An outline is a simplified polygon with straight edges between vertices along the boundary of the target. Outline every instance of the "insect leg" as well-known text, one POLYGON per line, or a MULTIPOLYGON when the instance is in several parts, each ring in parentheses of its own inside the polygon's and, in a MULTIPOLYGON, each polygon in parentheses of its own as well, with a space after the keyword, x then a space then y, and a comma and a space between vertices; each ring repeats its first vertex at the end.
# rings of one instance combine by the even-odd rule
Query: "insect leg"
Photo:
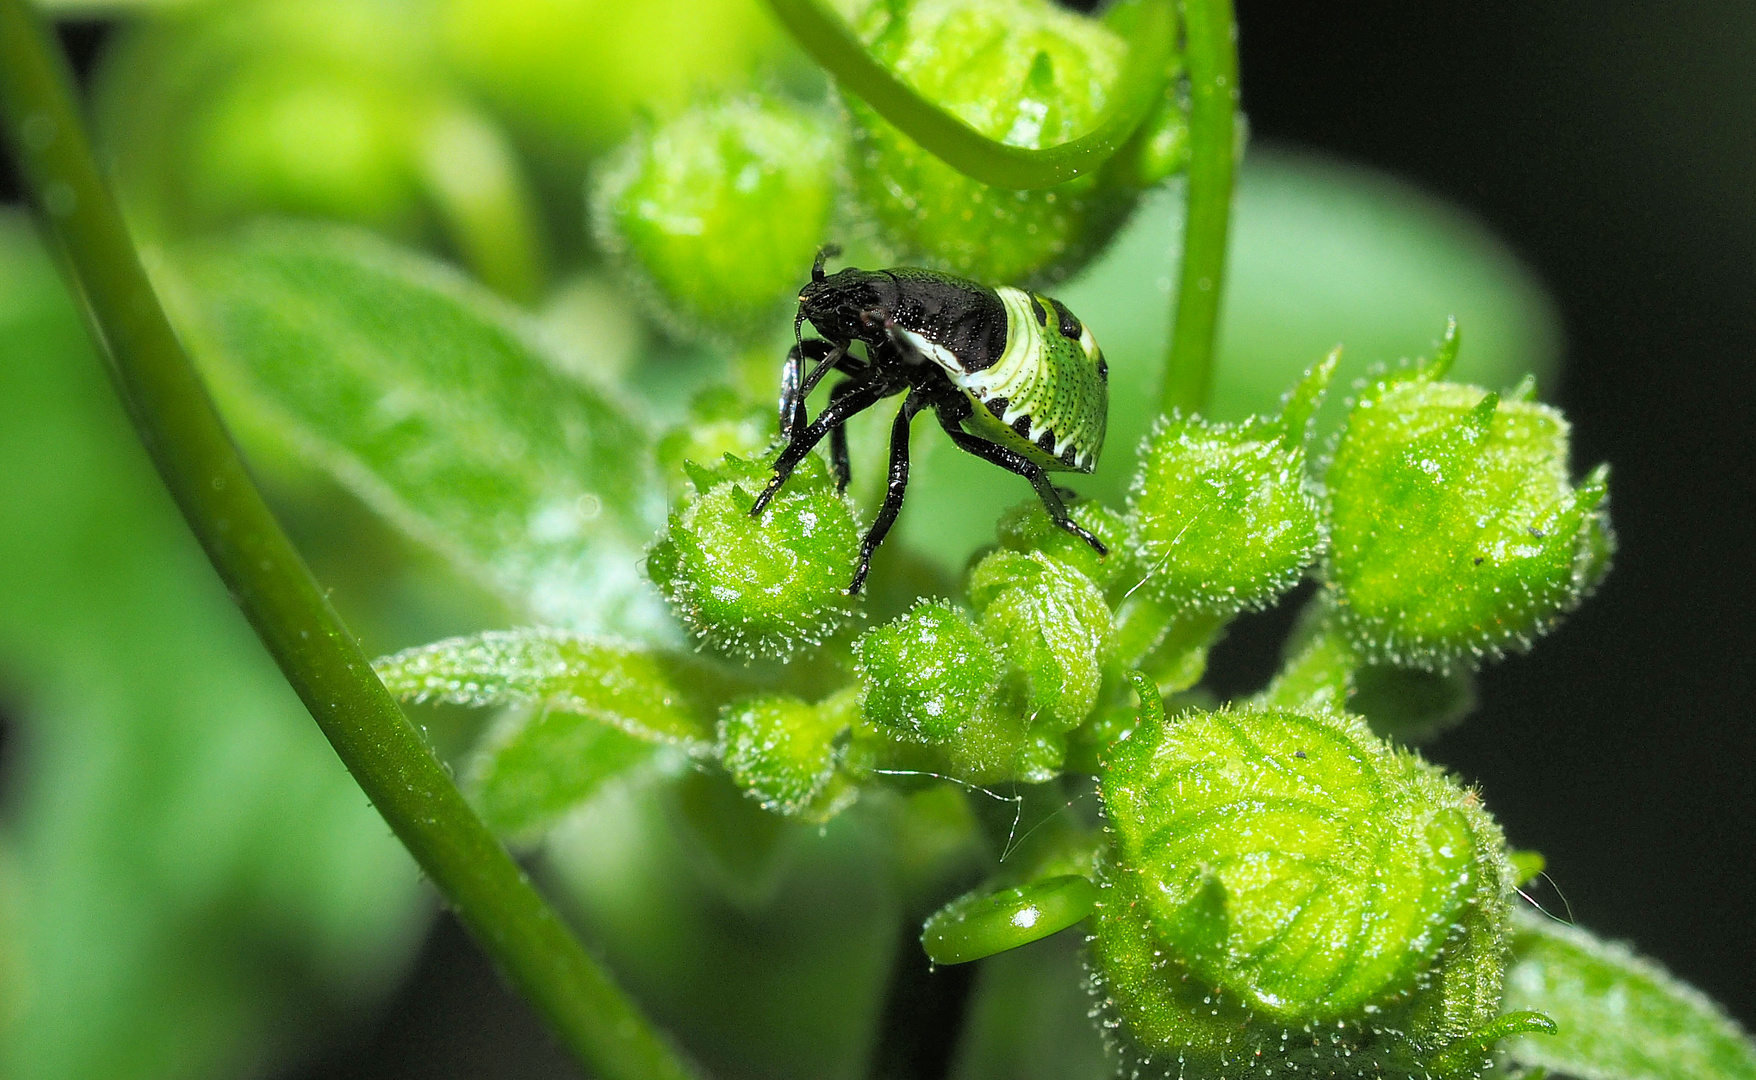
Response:
POLYGON ((854 415, 896 391, 897 387, 886 379, 852 380, 853 388, 829 404, 814 421, 799 430, 781 453, 774 466, 774 476, 752 506, 751 515, 756 516, 763 510, 798 465, 824 436, 854 415))
POLYGON ((1088 543, 1101 556, 1109 554, 1106 546, 1071 518, 1061 495, 1043 468, 1017 452, 964 431, 960 424, 961 416, 957 409, 959 402, 943 399, 936 404, 936 415, 948 435, 958 447, 987 461, 1022 476, 1031 482, 1049 515, 1057 526, 1088 543))
POLYGON ((858 594, 869 571, 872 556, 894 523, 901 509, 908 481, 910 424, 915 415, 929 404, 931 391, 918 388, 909 393, 894 419, 891 438, 889 474, 885 499, 870 530, 862 541, 859 565, 848 591, 849 595, 858 594))
POLYGON ((846 350, 821 339, 811 339, 797 344, 790 350, 783 366, 778 412, 782 437, 791 440, 807 421, 805 402, 815 385, 846 350), (807 359, 815 365, 807 375, 806 368, 807 359))
MULTIPOLYGON (((845 423, 836 426, 830 433, 830 457, 831 471, 836 483, 838 492, 845 492, 850 480, 849 447, 845 423)), ((861 384, 854 380, 847 380, 837 384, 830 392, 830 400, 831 404, 851 392, 861 384)))

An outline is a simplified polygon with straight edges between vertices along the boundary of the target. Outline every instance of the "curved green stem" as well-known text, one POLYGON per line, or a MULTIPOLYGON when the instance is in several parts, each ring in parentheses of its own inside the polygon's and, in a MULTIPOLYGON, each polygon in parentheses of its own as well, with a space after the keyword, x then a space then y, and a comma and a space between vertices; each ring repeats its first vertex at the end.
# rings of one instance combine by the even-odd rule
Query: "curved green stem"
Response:
POLYGON ((260 496, 149 283, 116 204, 99 175, 79 119, 64 61, 24 0, 0 0, 0 123, 138 432, 199 542, 265 645, 371 801, 486 950, 551 1023, 558 1034, 597 1075, 618 1080, 685 1080, 696 1073, 574 938, 479 819, 377 678, 260 496))
POLYGON ((1188 171, 1184 245, 1175 321, 1165 367, 1161 399, 1162 411, 1198 412, 1205 406, 1210 387, 1222 293, 1236 158, 1238 86, 1238 64, 1232 0, 1184 0, 1185 54, 1191 89, 1191 158, 1188 171))
POLYGON ((850 27, 816 0, 767 0, 775 15, 808 53, 850 91, 927 150, 973 179, 1001 188, 1020 190, 1053 187, 1102 166, 1128 139, 1163 95, 1168 65, 1174 53, 1175 13, 1169 0, 1144 0, 1120 83, 1122 94, 1095 129, 1083 136, 1052 147, 1031 150, 990 139, 925 98, 870 55, 850 27))

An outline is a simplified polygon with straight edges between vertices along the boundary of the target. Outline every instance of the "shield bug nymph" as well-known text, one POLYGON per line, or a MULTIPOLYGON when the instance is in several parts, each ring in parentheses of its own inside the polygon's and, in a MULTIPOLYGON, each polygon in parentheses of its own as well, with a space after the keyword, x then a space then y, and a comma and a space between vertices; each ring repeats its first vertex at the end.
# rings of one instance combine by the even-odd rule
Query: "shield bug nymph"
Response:
POLYGON ((1053 471, 1092 472, 1104 442, 1107 414, 1107 364, 1091 333, 1061 302, 1016 288, 994 287, 915 267, 868 271, 850 268, 826 275, 824 263, 840 251, 830 246, 819 252, 799 299, 794 345, 784 365, 779 403, 781 431, 787 441, 752 512, 760 513, 798 464, 827 435, 831 440, 831 464, 837 483, 845 489, 849 475, 845 421, 885 398, 907 392, 892 429, 887 495, 865 540, 849 593, 859 592, 872 556, 900 511, 909 475, 908 434, 913 416, 929 407, 957 447, 1029 479, 1054 522, 1105 555, 1104 545, 1070 518, 1061 493, 1047 477, 1053 471), (827 406, 808 423, 805 399, 831 369, 849 376, 832 388, 827 406), (801 328, 809 321, 822 338, 804 340, 801 328), (856 341, 864 345, 864 358, 850 351, 856 341))

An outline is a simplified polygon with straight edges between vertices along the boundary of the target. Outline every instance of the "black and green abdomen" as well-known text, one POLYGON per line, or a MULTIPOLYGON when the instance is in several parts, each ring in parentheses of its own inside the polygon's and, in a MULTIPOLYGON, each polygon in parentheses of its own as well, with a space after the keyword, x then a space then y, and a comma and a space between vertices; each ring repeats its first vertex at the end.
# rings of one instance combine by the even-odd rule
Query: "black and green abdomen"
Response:
POLYGON ((1089 473, 1095 468, 1105 437, 1107 414, 1107 365, 1090 332, 1058 302, 1016 289, 1004 287, 995 290, 1007 312, 1006 349, 995 363, 977 370, 952 374, 952 381, 970 398, 975 413, 963 423, 967 431, 1017 451, 1046 469, 1089 473))

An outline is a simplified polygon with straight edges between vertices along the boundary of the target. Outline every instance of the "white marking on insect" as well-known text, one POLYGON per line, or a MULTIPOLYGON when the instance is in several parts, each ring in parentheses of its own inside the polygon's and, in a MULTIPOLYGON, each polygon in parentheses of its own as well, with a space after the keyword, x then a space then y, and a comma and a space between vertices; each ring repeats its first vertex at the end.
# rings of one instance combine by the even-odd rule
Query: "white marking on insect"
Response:
POLYGON ((904 346, 904 356, 913 355, 929 359, 951 374, 966 374, 965 368, 957 356, 949 350, 902 326, 892 324, 888 328, 893 340, 904 346))

